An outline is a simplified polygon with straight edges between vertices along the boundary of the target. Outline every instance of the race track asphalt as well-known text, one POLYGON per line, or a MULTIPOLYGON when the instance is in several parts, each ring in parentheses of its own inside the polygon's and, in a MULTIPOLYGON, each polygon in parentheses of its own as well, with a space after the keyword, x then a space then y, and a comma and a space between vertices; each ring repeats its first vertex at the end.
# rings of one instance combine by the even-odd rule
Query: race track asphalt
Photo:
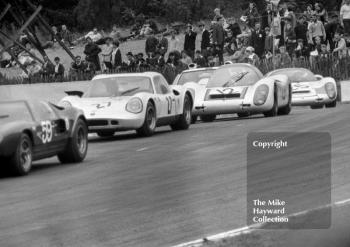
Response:
MULTIPOLYGON (((124 133, 108 139, 91 138, 88 156, 85 163, 74 165, 60 165, 56 159, 45 160, 37 163, 29 176, 20 178, 0 177, 0 247, 38 246, 128 246, 145 247, 170 246, 241 227, 246 226, 246 140, 248 133, 259 131, 270 132, 291 132, 295 131, 328 132, 332 135, 332 202, 350 198, 350 127, 350 105, 342 105, 334 109, 312 110, 304 108, 295 108, 290 116, 271 118, 256 117, 242 120, 235 118, 224 119, 211 123, 201 123, 193 125, 189 131, 171 132, 169 128, 161 128, 153 138, 139 138, 133 133, 124 133)), ((279 184, 269 186, 286 186, 293 181, 293 174, 298 171, 290 167, 290 176, 283 185, 279 184)), ((295 198, 307 200, 308 196, 301 191, 295 191, 295 198)), ((317 166, 311 165, 309 172, 317 173, 317 166)))

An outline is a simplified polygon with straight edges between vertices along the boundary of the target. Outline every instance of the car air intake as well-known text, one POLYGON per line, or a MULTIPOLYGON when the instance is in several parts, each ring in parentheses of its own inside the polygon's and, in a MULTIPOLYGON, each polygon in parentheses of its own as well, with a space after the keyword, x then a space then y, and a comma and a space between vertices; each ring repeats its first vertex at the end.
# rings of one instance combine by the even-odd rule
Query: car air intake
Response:
POLYGON ((219 99, 227 99, 240 98, 241 96, 241 94, 237 93, 235 94, 220 94, 210 95, 210 99, 214 100, 219 99))
POLYGON ((89 126, 107 126, 109 125, 108 120, 89 120, 88 123, 89 126))

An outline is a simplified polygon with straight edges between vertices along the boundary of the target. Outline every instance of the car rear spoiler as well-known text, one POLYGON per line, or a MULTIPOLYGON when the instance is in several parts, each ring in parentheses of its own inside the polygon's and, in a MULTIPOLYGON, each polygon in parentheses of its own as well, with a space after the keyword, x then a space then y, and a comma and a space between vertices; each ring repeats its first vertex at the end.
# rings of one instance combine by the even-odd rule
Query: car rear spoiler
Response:
POLYGON ((65 91, 65 93, 69 96, 77 96, 81 98, 83 96, 84 92, 80 91, 65 91))

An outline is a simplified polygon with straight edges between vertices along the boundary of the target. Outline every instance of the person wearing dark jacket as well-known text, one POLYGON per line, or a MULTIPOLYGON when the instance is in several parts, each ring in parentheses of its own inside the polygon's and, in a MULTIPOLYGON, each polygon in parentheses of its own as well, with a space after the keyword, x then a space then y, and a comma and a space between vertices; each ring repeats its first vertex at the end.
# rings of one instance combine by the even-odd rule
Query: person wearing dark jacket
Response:
POLYGON ((261 29, 261 25, 258 21, 256 24, 255 22, 255 30, 252 31, 251 42, 251 44, 255 50, 255 52, 259 57, 260 58, 263 56, 265 48, 265 31, 261 29))
POLYGON ((307 40, 308 24, 306 21, 306 20, 305 16, 302 16, 298 21, 295 28, 294 29, 296 37, 297 40, 301 39, 303 40, 305 45, 307 44, 307 40))
POLYGON ((212 37, 213 39, 213 43, 215 47, 215 52, 217 56, 218 54, 220 64, 223 64, 224 60, 223 57, 223 53, 225 38, 225 32, 223 27, 223 23, 224 19, 222 18, 220 18, 218 23, 214 24, 213 29, 212 37))
POLYGON ((121 68, 123 63, 122 58, 121 52, 119 48, 119 43, 118 41, 114 41, 113 44, 112 61, 113 69, 117 69, 121 68))
POLYGON ((59 57, 55 57, 54 62, 55 62, 54 69, 54 77, 56 82, 63 82, 64 74, 65 70, 64 66, 60 63, 60 59, 59 57))
POLYGON ((101 69, 99 57, 99 52, 100 54, 101 50, 98 45, 95 44, 89 36, 87 39, 87 45, 85 46, 84 53, 86 56, 86 61, 89 62, 93 63, 96 70, 96 71, 100 71, 101 69))
POLYGON ((49 60, 48 56, 45 56, 44 59, 44 64, 42 65, 41 72, 42 77, 46 80, 46 79, 50 78, 50 76, 54 74, 54 70, 55 68, 51 61, 49 60))
POLYGON ((147 56, 148 56, 152 53, 153 55, 156 51, 159 43, 157 38, 154 35, 153 30, 150 35, 147 37, 145 47, 145 51, 147 56))
POLYGON ((202 53, 207 51, 207 48, 210 47, 210 34, 208 30, 206 30, 205 25, 204 23, 200 23, 199 26, 200 30, 202 30, 202 36, 201 45, 201 49, 202 53))
POLYGON ((206 60, 199 50, 197 50, 195 54, 195 56, 194 63, 197 64, 198 67, 207 67, 207 62, 206 60))
POLYGON ((272 3, 268 3, 266 7, 266 9, 262 14, 261 21, 262 29, 265 29, 267 27, 271 27, 272 22, 273 24, 274 15, 275 17, 272 5, 272 3))
POLYGON ((163 57, 168 51, 168 45, 169 47, 168 43, 169 43, 167 38, 162 34, 161 33, 158 40, 158 44, 157 48, 159 49, 157 49, 163 57))
POLYGON ((184 50, 192 59, 194 58, 194 54, 196 46, 196 41, 197 33, 193 32, 193 28, 191 24, 188 24, 185 36, 184 46, 184 50))

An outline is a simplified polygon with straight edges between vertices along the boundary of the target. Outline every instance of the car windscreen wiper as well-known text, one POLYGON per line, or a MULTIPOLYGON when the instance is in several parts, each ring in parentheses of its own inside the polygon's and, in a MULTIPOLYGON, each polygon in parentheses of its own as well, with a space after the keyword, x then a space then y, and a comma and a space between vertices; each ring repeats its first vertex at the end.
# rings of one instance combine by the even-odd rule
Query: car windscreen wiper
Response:
POLYGON ((234 84, 242 80, 249 72, 243 72, 239 74, 234 76, 235 77, 233 77, 227 82, 223 85, 223 87, 227 87, 231 84, 234 84))
POLYGON ((126 91, 125 91, 121 94, 122 96, 137 90, 141 88, 139 87, 135 88, 133 88, 126 91))

